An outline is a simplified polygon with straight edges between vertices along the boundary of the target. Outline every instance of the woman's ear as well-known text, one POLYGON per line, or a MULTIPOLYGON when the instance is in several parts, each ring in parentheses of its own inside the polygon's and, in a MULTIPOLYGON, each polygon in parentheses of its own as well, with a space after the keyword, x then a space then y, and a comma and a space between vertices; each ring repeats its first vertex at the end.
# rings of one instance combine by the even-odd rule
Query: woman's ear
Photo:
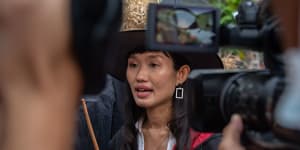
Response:
POLYGON ((186 81, 191 70, 189 65, 184 65, 182 66, 181 66, 177 72, 177 81, 176 85, 184 83, 186 81))

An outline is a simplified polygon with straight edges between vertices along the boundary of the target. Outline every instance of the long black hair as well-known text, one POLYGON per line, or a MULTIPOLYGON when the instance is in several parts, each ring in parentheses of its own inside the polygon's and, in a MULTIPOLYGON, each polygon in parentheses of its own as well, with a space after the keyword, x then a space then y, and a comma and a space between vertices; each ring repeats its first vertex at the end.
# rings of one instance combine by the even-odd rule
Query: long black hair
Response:
MULTIPOLYGON (((135 126, 135 124, 138 120, 146 115, 145 109, 136 105, 129 87, 129 84, 127 83, 128 88, 127 89, 128 97, 125 99, 123 111, 124 111, 124 124, 121 130, 122 141, 120 146, 122 150, 137 150, 137 137, 138 131, 135 126)), ((173 99, 172 108, 173 108, 172 115, 172 119, 169 121, 168 126, 176 140, 176 150, 189 149, 190 145, 190 138, 186 107, 187 96, 188 94, 184 93, 184 98, 179 100, 175 98, 175 95, 173 95, 173 99)), ((175 70, 179 70, 180 67, 184 65, 189 65, 189 63, 184 57, 180 55, 175 53, 166 52, 162 51, 165 55, 173 60, 173 65, 175 70)), ((137 53, 143 53, 148 51, 142 51, 133 51, 129 53, 127 59, 131 55, 137 53)), ((185 92, 190 90, 186 90, 187 87, 185 83, 181 85, 185 90, 185 92)))

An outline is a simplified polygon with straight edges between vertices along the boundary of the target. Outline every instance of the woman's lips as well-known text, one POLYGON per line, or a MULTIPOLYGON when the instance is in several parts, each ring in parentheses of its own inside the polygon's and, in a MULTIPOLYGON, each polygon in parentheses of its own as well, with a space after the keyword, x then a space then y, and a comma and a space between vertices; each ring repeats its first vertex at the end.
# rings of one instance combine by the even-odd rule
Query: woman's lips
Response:
POLYGON ((152 94, 153 90, 150 88, 146 86, 140 85, 141 86, 136 86, 135 89, 136 96, 141 99, 142 99, 146 98, 152 94))
POLYGON ((136 92, 136 96, 141 99, 147 98, 150 94, 151 95, 152 92, 148 91, 143 91, 145 92, 136 92))

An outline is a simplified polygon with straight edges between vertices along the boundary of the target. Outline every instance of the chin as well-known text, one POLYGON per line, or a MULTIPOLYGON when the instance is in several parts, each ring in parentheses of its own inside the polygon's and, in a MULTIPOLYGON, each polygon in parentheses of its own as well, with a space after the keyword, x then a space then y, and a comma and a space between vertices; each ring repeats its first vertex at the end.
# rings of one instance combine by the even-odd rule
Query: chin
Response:
POLYGON ((152 104, 148 102, 150 101, 141 100, 136 100, 135 102, 137 106, 144 108, 147 108, 152 107, 152 104))

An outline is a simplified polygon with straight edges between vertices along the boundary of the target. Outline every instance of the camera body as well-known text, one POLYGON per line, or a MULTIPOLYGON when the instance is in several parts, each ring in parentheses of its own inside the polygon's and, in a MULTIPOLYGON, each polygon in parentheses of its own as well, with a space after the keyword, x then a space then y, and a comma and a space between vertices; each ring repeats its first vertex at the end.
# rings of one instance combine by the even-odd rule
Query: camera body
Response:
POLYGON ((193 100, 188 102, 189 120, 194 129, 205 132, 221 132, 229 120, 232 114, 237 113, 241 115, 245 126, 244 138, 247 143, 253 145, 266 149, 299 149, 300 135, 279 126, 274 118, 274 109, 285 87, 285 79, 284 66, 282 60, 282 47, 280 37, 280 30, 277 18, 272 15, 269 7, 270 1, 265 1, 259 6, 250 0, 245 0, 240 4, 238 17, 236 17, 238 25, 219 25, 219 13, 217 9, 206 7, 190 7, 163 5, 149 5, 148 21, 147 44, 150 49, 160 49, 177 52, 183 52, 214 53, 218 52, 219 46, 234 47, 240 47, 257 51, 263 52, 266 70, 238 70, 234 71, 216 70, 193 70, 189 78, 193 91, 193 100))

